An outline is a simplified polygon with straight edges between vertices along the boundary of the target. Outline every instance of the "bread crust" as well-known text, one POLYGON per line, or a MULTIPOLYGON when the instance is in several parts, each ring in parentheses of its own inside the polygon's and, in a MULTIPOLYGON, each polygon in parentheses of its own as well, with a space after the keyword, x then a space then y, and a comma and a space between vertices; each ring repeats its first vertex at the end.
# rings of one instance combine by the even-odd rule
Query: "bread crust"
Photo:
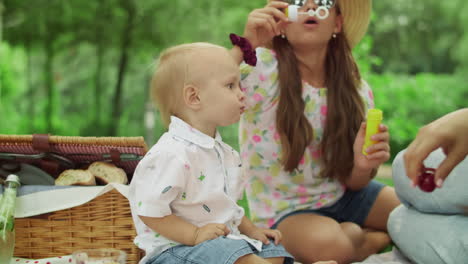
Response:
POLYGON ((86 170, 82 170, 78 169, 76 170, 71 169, 63 171, 60 175, 59 175, 55 181, 55 185, 60 185, 64 186, 73 185, 96 186, 95 176, 90 172, 86 170))
POLYGON ((94 176, 99 181, 105 184, 112 183, 128 184, 128 179, 126 173, 123 169, 119 168, 113 164, 100 161, 96 161, 91 164, 88 169, 94 176))

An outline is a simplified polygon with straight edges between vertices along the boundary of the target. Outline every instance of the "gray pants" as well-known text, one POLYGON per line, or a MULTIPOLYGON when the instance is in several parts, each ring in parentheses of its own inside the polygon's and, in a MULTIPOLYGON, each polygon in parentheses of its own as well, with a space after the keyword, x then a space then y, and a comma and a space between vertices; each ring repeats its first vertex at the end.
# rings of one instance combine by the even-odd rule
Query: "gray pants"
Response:
MULTIPOLYGON (((405 172, 403 157, 403 151, 398 154, 393 163, 393 177, 396 192, 402 204, 391 213, 388 223, 389 233, 397 247, 410 259, 416 263, 422 263, 426 264, 437 263, 437 264, 468 263, 468 158, 461 162, 446 179, 441 189, 437 189, 431 193, 422 192, 418 187, 414 188, 410 187, 410 181, 405 172)), ((437 168, 439 164, 446 156, 440 149, 433 152, 425 161, 425 167, 437 168)))

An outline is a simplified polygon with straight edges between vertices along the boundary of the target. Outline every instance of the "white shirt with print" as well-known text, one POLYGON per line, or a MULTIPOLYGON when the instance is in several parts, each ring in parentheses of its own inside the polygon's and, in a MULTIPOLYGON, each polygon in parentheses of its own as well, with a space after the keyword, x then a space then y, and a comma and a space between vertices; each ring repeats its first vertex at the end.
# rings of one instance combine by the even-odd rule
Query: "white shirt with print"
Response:
POLYGON ((244 215, 244 209, 235 203, 242 197, 244 183, 241 176, 241 163, 239 155, 236 151, 222 141, 219 133, 213 138, 195 129, 177 117, 172 116, 168 132, 164 134, 139 163, 136 169, 130 185, 129 199, 134 223, 136 228, 137 235, 134 241, 137 246, 146 252, 146 256, 139 263, 144 263, 150 258, 179 243, 168 239, 156 233, 142 222, 138 215, 158 218, 173 214, 199 227, 212 223, 219 223, 226 224, 230 230, 230 237, 234 239, 244 239, 261 250, 261 242, 249 238, 240 234, 238 227, 244 215))

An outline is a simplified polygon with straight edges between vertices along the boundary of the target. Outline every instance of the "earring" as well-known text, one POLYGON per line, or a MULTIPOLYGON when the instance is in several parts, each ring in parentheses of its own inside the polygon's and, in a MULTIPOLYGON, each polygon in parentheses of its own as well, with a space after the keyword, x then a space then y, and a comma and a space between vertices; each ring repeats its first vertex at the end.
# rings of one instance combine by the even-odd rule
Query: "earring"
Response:
POLYGON ((333 38, 336 38, 337 36, 336 32, 335 34, 334 32, 332 35, 333 38))
POLYGON ((287 37, 283 34, 281 34, 281 38, 285 39, 287 37))

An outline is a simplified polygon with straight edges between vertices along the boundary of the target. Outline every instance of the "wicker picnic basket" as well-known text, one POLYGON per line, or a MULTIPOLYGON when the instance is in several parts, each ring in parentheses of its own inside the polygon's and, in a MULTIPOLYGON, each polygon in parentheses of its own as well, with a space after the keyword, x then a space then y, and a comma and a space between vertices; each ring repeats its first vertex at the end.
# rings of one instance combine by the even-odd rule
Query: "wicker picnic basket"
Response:
MULTIPOLYGON (((122 250, 127 253, 127 263, 138 263, 142 256, 142 252, 132 243, 136 234, 132 219, 128 200, 116 190, 112 190, 82 205, 42 215, 24 218, 17 218, 15 221, 16 239, 14 255, 18 257, 37 259, 69 255, 76 250, 90 248, 113 248, 122 250)), ((128 138, 71 137, 42 135, 0 135, 0 162, 25 162, 40 167, 46 164, 45 168, 52 169, 51 175, 56 176, 61 170, 83 166, 95 161, 108 161, 125 170, 130 180, 134 170, 139 161, 147 151, 147 147, 142 137, 128 138)))
POLYGON ((130 181, 134 170, 140 159, 144 156, 148 149, 143 137, 86 137, 56 136, 40 134, 33 135, 0 135, 0 162, 25 162, 37 166, 55 177, 61 172, 66 169, 75 169, 82 168, 95 161, 104 161, 112 163, 125 170, 130 181))
POLYGON ((90 248, 113 248, 125 251, 127 254, 127 263, 138 263, 142 256, 142 252, 133 244, 133 240, 136 234, 133 224, 128 200, 117 191, 113 190, 102 195, 83 205, 38 216, 23 218, 17 218, 15 221, 16 239, 14 256, 33 259, 36 259, 69 255, 76 250, 90 248))

